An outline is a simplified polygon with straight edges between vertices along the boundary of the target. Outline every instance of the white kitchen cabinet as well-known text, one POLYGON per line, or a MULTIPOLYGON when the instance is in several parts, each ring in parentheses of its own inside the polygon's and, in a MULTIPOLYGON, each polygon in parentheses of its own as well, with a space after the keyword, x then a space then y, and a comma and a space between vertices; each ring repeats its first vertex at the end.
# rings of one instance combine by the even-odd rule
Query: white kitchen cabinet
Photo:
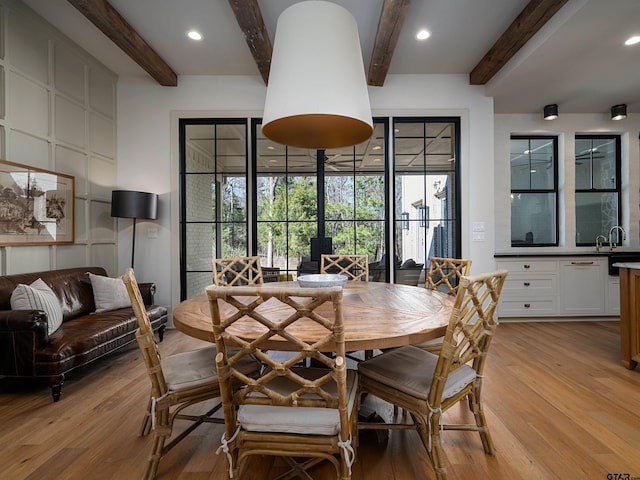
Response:
POLYGON ((559 291, 559 315, 605 315, 605 301, 607 290, 607 265, 606 260, 589 258, 563 260, 559 262, 560 286, 559 291))
POLYGON ((544 257, 509 257, 497 259, 497 268, 509 271, 502 293, 498 310, 499 316, 503 318, 561 317, 618 316, 620 311, 619 300, 619 278, 608 274, 607 258, 603 256, 572 256, 544 257))
POLYGON ((608 276, 607 286, 606 307, 606 313, 609 315, 620 315, 620 276, 608 276))
POLYGON ((503 288, 498 308, 499 316, 510 317, 552 316, 557 314, 557 262, 553 260, 540 260, 525 258, 516 260, 498 261, 498 268, 509 272, 503 288))

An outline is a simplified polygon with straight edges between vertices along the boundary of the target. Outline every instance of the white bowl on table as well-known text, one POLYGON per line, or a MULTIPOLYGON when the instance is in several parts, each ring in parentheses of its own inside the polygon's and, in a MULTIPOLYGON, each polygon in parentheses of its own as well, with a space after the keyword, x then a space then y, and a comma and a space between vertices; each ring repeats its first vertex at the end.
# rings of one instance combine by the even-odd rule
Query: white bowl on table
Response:
POLYGON ((297 278, 298 283, 301 287, 310 288, 315 288, 337 286, 344 287, 348 279, 348 275, 334 274, 309 274, 305 275, 302 275, 297 278))

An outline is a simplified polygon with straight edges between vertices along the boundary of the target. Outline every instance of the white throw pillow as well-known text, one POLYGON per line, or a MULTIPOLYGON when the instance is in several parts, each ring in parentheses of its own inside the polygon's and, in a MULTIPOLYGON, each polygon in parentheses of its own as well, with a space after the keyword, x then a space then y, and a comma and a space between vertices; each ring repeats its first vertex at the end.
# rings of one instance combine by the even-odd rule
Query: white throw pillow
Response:
POLYGON ((114 278, 88 273, 92 286, 97 314, 98 313, 122 308, 131 307, 131 302, 125 285, 121 277, 114 278))
POLYGON ((30 285, 18 284, 12 293, 10 300, 11 308, 15 310, 42 310, 47 314, 48 320, 48 331, 49 335, 53 334, 61 325, 63 320, 63 314, 61 306, 57 297, 48 285, 40 278, 39 278, 30 285))

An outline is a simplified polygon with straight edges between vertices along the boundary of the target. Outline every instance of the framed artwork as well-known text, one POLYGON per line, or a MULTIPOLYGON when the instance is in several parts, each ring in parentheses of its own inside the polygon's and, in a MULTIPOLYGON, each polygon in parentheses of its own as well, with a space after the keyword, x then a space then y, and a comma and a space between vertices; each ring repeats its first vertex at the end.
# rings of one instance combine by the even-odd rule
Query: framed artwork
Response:
POLYGON ((0 245, 27 245, 72 244, 74 240, 74 176, 67 175, 15 163, 0 159, 0 245))

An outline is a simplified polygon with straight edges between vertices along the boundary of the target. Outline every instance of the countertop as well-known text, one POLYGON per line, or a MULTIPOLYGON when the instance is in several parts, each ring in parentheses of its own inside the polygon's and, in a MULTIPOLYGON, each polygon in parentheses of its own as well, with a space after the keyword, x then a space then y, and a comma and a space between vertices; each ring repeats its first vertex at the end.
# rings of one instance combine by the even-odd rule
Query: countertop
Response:
POLYGON ((621 263, 617 263, 613 264, 614 267, 623 268, 636 269, 640 269, 640 263, 638 262, 619 262, 621 263))
POLYGON ((521 251, 515 251, 495 253, 493 258, 508 258, 531 257, 546 257, 550 258, 557 257, 601 257, 606 258, 613 254, 614 255, 636 254, 640 255, 640 249, 636 248, 622 248, 618 247, 611 251, 609 251, 608 247, 604 247, 598 254, 593 249, 589 251, 551 251, 553 252, 539 250, 535 251, 530 250, 519 252, 521 251))

